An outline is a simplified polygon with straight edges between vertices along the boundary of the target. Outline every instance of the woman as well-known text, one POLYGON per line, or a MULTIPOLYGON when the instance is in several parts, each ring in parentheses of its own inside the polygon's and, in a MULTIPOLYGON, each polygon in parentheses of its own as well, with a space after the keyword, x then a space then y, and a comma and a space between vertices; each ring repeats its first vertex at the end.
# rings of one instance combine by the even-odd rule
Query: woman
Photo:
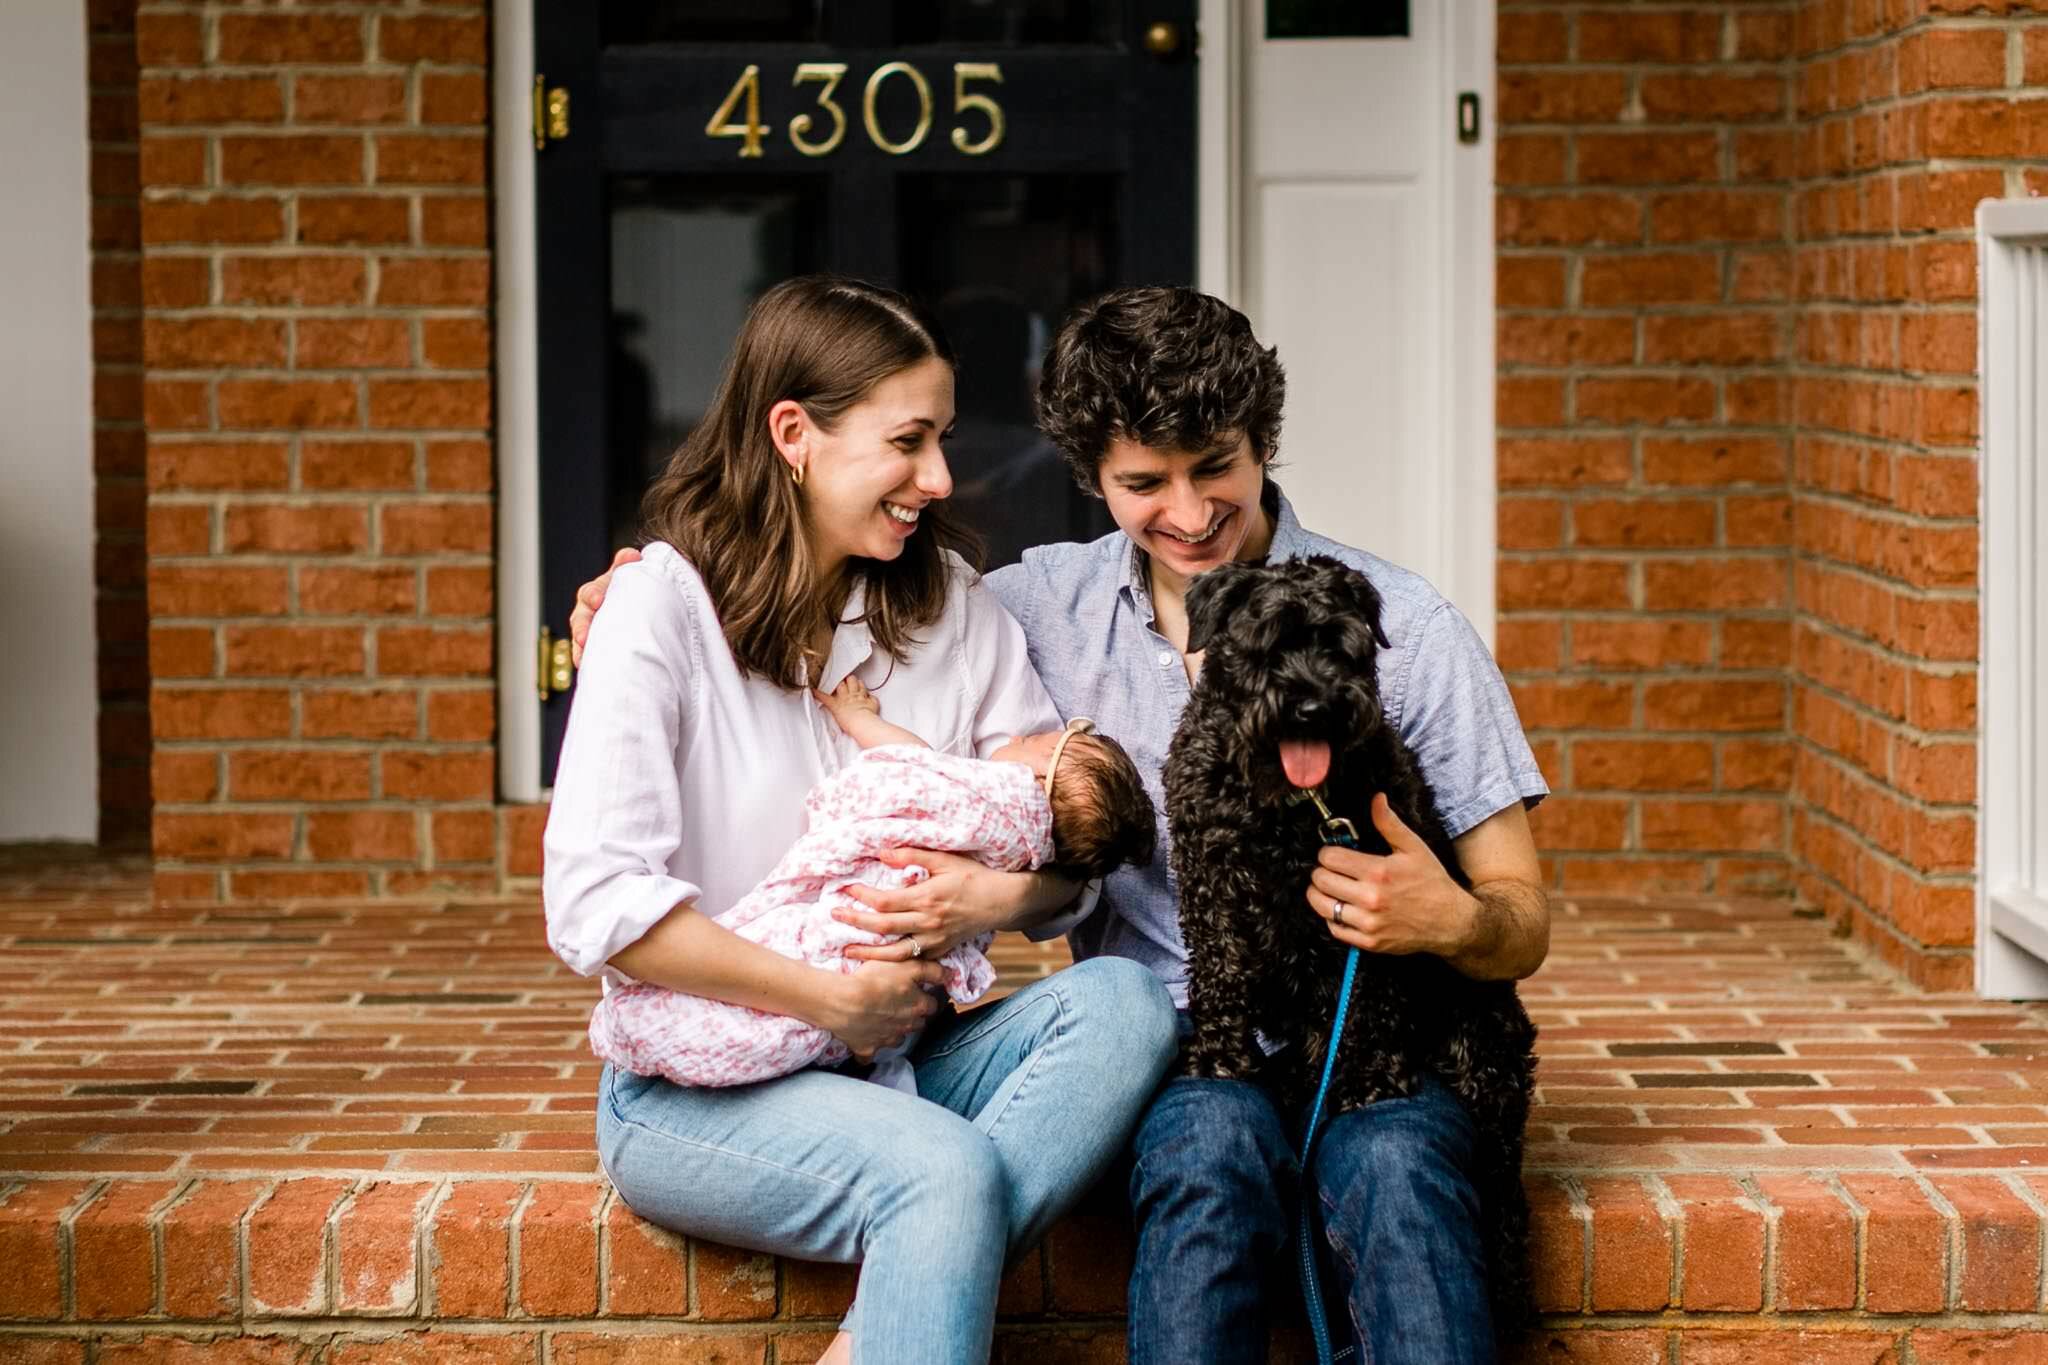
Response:
POLYGON ((1018 628, 960 559, 938 505, 952 488, 940 443, 953 423, 953 361, 935 327, 898 294, 815 276, 776 285, 751 310, 710 411, 647 495, 650 541, 641 562, 615 575, 603 623, 592 631, 558 772, 546 837, 545 895, 550 943, 571 967, 615 985, 637 980, 798 1018, 831 1031, 862 1057, 926 1027, 910 1051, 919 1097, 817 1069, 750 1086, 698 1090, 606 1068, 597 1113, 599 1157, 629 1206, 652 1221, 686 1233, 799 1258, 862 1263, 851 1351, 860 1362, 985 1360, 1004 1255, 1030 1244, 1112 1158, 1173 1055, 1173 1009, 1158 981, 1136 964, 1109 960, 1066 971, 968 1017, 935 1016, 936 958, 975 933, 1038 922, 1075 897, 1074 884, 1044 873, 997 874, 967 859, 918 854, 947 910, 847 975, 821 972, 738 938, 711 921, 752 887, 800 832, 805 791, 856 753, 812 696, 852 674, 881 696, 891 718, 951 752, 987 756, 1008 737, 1059 725, 1018 628))

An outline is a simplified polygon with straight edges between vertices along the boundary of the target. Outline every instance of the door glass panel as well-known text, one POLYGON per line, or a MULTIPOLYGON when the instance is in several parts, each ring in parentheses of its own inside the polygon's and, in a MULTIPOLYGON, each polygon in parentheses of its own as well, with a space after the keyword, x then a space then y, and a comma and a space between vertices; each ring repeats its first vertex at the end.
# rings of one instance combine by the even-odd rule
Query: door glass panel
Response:
POLYGON ((1409 0, 1266 0, 1265 35, 1268 39, 1381 37, 1410 37, 1409 0))
POLYGON ((895 0, 895 42, 906 43, 1079 43, 1107 47, 1118 40, 1124 28, 1124 8, 1119 0, 895 0))
POLYGON ((1041 358, 1057 325, 1073 306, 1111 287, 1117 254, 1115 210, 1116 176, 905 175, 899 181, 898 214, 902 287, 929 303, 944 325, 959 357, 956 436, 947 449, 956 487, 950 507, 984 538, 990 568, 1013 562, 1031 545, 1096 537, 1112 527, 1100 501, 1079 491, 1059 452, 1036 430, 1032 409, 1041 358))
POLYGON ((599 22, 600 40, 605 46, 662 43, 745 42, 819 42, 824 40, 823 0, 637 0, 601 0, 599 22))
POLYGON ((1024 45, 1059 44, 1113 45, 1121 38, 1124 5, 1116 0, 894 0, 893 30, 898 44, 957 43, 1024 45))
POLYGON ((758 295, 783 278, 819 269, 824 214, 820 179, 618 177, 610 185, 609 506, 611 544, 631 544, 639 526, 639 497, 706 409, 746 312, 758 295))

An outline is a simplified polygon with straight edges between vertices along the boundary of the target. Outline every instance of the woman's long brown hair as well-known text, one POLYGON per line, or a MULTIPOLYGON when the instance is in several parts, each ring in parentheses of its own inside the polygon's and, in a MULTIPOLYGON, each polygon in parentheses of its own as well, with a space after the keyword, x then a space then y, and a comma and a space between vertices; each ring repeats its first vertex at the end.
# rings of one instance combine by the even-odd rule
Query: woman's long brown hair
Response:
MULTIPOLYGON (((834 620, 851 582, 821 583, 805 529, 801 495, 769 435, 768 412, 784 398, 800 403, 811 420, 829 432, 884 379, 929 357, 955 363, 943 333, 914 303, 892 291, 850 279, 809 275, 782 282, 766 292, 749 311, 708 411, 650 487, 643 502, 645 538, 669 541, 692 563, 706 586, 742 675, 760 674, 791 691, 817 681, 818 660, 806 668, 805 654, 816 627, 834 620)), ((900 662, 917 642, 912 632, 938 619, 947 600, 949 548, 978 565, 979 546, 933 502, 924 507, 917 527, 896 560, 849 559, 845 572, 864 581, 864 619, 876 644, 900 662)))

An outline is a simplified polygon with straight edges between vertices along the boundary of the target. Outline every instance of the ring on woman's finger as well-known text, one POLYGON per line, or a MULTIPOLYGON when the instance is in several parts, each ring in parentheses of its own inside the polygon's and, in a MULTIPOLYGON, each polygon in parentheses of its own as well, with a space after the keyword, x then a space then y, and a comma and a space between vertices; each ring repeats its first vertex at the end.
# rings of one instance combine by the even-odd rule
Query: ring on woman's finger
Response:
POLYGON ((923 948, 915 936, 908 936, 907 940, 909 944, 911 959, 918 959, 922 957, 923 948))
POLYGON ((1342 926, 1344 922, 1344 913, 1347 908, 1343 902, 1333 900, 1330 920, 1333 925, 1342 926))

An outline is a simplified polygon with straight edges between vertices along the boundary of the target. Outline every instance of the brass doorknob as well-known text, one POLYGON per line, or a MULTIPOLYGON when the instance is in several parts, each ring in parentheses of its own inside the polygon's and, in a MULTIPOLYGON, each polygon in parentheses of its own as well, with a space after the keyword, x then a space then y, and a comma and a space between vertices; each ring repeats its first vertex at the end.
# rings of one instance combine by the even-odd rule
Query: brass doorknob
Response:
POLYGON ((1177 51, 1181 43, 1181 33, 1178 25, 1168 21, 1160 21, 1152 24, 1146 30, 1143 41, 1145 49, 1156 57, 1167 57, 1177 51))

